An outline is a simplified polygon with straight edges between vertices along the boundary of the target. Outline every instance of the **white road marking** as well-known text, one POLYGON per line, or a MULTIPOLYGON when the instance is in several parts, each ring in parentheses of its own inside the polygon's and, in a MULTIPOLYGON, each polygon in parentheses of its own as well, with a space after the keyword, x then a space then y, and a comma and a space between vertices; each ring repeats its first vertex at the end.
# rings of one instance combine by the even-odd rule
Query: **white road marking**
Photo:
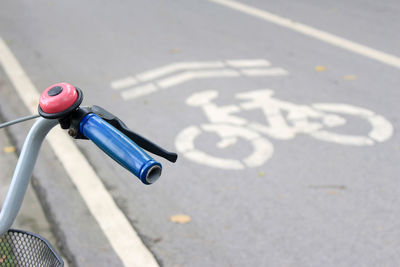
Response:
POLYGON ((199 150, 192 150, 194 151, 189 151, 185 153, 185 156, 195 162, 217 168, 231 170, 239 170, 244 169, 244 165, 238 160, 230 159, 224 159, 216 157, 213 156, 205 153, 199 150))
POLYGON ((288 71, 285 70, 281 68, 276 68, 262 69, 256 68, 258 69, 252 68, 250 69, 242 69, 241 72, 243 75, 248 76, 279 76, 288 75, 288 71))
POLYGON ((264 59, 257 59, 251 60, 245 59, 247 60, 227 60, 226 63, 229 66, 241 68, 244 67, 268 67, 272 64, 270 62, 264 59))
MULTIPOLYGON (((99 178, 85 157, 79 150, 70 137, 57 126, 47 138, 56 155, 80 193, 90 211, 103 231, 113 248, 125 266, 158 266, 154 257, 144 245, 135 231, 121 210, 119 209, 99 178)), ((0 37, 0 62, 22 100, 33 114, 37 114, 37 107, 39 99, 39 93, 15 57, 2 39, 0 37)))
POLYGON ((343 145, 360 146, 369 146, 374 144, 373 140, 367 137, 354 135, 352 136, 345 136, 341 134, 336 134, 336 133, 323 130, 322 130, 311 133, 310 132, 310 136, 320 140, 339 144, 343 145))
POLYGON ((131 90, 127 90, 122 92, 121 95, 122 98, 126 100, 127 99, 132 99, 145 95, 149 94, 158 90, 156 86, 154 84, 150 83, 148 84, 144 84, 146 85, 136 87, 131 90))
POLYGON ((299 134, 308 134, 317 139, 342 145, 363 146, 375 145, 375 141, 380 142, 388 140, 393 135, 393 125, 383 117, 367 109, 346 104, 330 103, 319 103, 309 106, 296 104, 273 98, 274 91, 267 89, 248 91, 236 94, 234 98, 246 101, 236 105, 227 105, 219 106, 214 102, 218 97, 218 91, 214 90, 203 91, 194 93, 186 99, 186 104, 196 107, 200 107, 211 124, 202 124, 201 128, 195 125, 191 125, 180 132, 175 141, 176 149, 183 155, 196 163, 224 169, 243 169, 243 163, 247 167, 255 167, 263 165, 273 154, 274 150, 273 146, 266 137, 270 137, 280 140, 288 140, 293 139, 299 134), (245 158, 238 160, 234 158, 223 158, 211 155, 196 148, 196 138, 204 132, 213 133, 220 137, 220 141, 215 144, 218 149, 224 149, 240 144, 237 138, 241 138, 251 144, 253 149, 250 155, 245 158), (371 126, 371 130, 363 135, 341 133, 340 127, 346 124, 346 119, 336 114, 356 116, 369 122, 371 126), (249 121, 239 115, 242 110, 256 110, 261 109, 265 116, 265 124, 249 121), (261 134, 266 135, 264 138, 261 134))
MULTIPOLYGON (((157 84, 161 88, 168 88, 195 78, 224 77, 240 76, 234 72, 241 71, 241 74, 247 76, 270 76, 285 75, 289 72, 280 68, 273 68, 266 70, 262 69, 271 65, 271 64, 268 60, 262 59, 237 59, 235 60, 216 61, 196 62, 178 62, 167 65, 144 72, 133 76, 129 76, 122 79, 115 80, 111 82, 111 88, 117 90, 126 89, 135 91, 138 88, 132 88, 133 85, 144 86, 139 83, 152 81, 157 84), (163 79, 157 82, 156 81, 157 79, 163 79)), ((124 94, 135 96, 135 93, 124 94)), ((136 98, 134 97, 128 97, 127 99, 136 98)))
POLYGON ((178 150, 179 151, 183 151, 185 152, 190 151, 195 149, 194 145, 194 141, 195 137, 199 135, 201 132, 201 130, 196 126, 191 126, 193 127, 189 127, 179 133, 180 137, 181 138, 177 138, 177 140, 181 140, 175 144, 178 150))
POLYGON ((175 63, 148 71, 134 76, 127 77, 123 79, 113 81, 110 86, 114 89, 125 89, 121 93, 121 97, 125 100, 134 99, 164 89, 170 88, 194 79, 201 79, 222 77, 259 76, 280 76, 287 75, 288 71, 278 67, 272 68, 262 68, 271 66, 271 63, 264 59, 247 59, 245 60, 234 60, 203 62, 183 62, 175 63), (153 80, 152 82, 144 83, 136 85, 140 81, 153 80), (136 86, 127 89, 131 84, 136 86), (174 72, 179 71, 178 74, 174 72), (159 81, 155 79, 160 78, 159 81), (166 75, 168 76, 161 78, 166 75))
POLYGON ((229 138, 225 138, 218 142, 216 146, 221 149, 227 148, 231 147, 237 143, 238 139, 237 137, 227 137, 229 138))
POLYGON ((374 113, 374 112, 364 108, 356 107, 349 105, 345 104, 333 103, 316 103, 311 106, 317 109, 330 112, 348 114, 361 117, 369 121, 372 127, 372 129, 369 134, 370 137, 376 141, 383 142, 390 138, 393 134, 394 129, 392 124, 387 120, 383 117, 374 113))
POLYGON ((192 70, 210 68, 220 68, 224 67, 224 63, 219 61, 215 61, 211 62, 180 62, 171 64, 155 69, 139 74, 136 76, 139 80, 143 81, 147 81, 161 77, 174 72, 185 70, 192 70))
POLYGON ((189 71, 187 71, 175 75, 171 77, 163 79, 158 82, 157 83, 158 86, 165 89, 166 88, 174 86, 188 81, 194 79, 193 72, 189 71))
POLYGON ((194 79, 212 78, 215 77, 231 77, 240 76, 240 73, 234 70, 230 70, 224 69, 222 70, 213 70, 193 71, 189 71, 181 73, 165 79, 161 80, 156 83, 163 89, 171 87, 188 81, 194 79))
POLYGON ((400 57, 395 56, 366 46, 346 39, 300 23, 293 21, 293 20, 276 15, 258 8, 253 7, 233 0, 208 0, 210 1, 241 12, 261 19, 287 28, 330 44, 358 54, 378 61, 396 68, 400 68, 400 57))
POLYGON ((369 137, 370 137, 376 141, 380 142, 384 142, 392 136, 394 130, 392 124, 385 119, 384 117, 377 115, 370 117, 367 118, 373 127, 373 130, 369 133, 369 137))
POLYGON ((120 89, 132 86, 137 84, 138 82, 138 80, 131 76, 115 81, 112 82, 111 85, 112 88, 117 90, 120 89))
POLYGON ((198 163, 223 169, 240 170, 246 167, 255 167, 260 166, 266 162, 273 154, 273 146, 268 140, 262 137, 256 132, 243 127, 226 124, 203 124, 200 128, 196 126, 190 126, 180 132, 177 137, 175 143, 178 151, 191 160, 198 163), (221 149, 228 148, 232 145, 236 144, 238 137, 239 137, 247 141, 252 145, 253 149, 252 153, 243 159, 243 164, 240 160, 227 158, 222 158, 211 155, 200 150, 195 147, 195 140, 201 133, 213 133, 219 136, 220 140, 216 145, 221 149))
POLYGON ((221 159, 210 155, 203 152, 199 150, 194 148, 194 142, 197 136, 201 134, 201 130, 196 126, 192 126, 187 128, 180 132, 176 139, 176 147, 180 153, 184 153, 186 157, 198 163, 216 167, 224 169, 234 169, 238 170, 240 169, 244 169, 244 165, 240 161, 236 160, 226 159, 221 159))
POLYGON ((261 166, 265 163, 266 163, 269 158, 271 158, 274 152, 274 147, 267 139, 260 137, 253 140, 252 141, 253 146, 254 150, 254 153, 244 159, 243 160, 247 167, 256 167, 261 166))

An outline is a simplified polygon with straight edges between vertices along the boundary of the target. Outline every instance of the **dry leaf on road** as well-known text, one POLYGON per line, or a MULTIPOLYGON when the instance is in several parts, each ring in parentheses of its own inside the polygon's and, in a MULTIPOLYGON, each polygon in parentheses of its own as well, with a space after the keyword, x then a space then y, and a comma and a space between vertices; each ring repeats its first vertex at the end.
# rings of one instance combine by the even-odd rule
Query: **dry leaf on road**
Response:
POLYGON ((176 223, 183 224, 187 223, 191 221, 191 217, 187 215, 181 214, 177 214, 179 215, 174 215, 169 217, 170 221, 176 223))
POLYGON ((357 76, 356 78, 356 75, 345 75, 344 78, 346 80, 356 80, 357 76))
POLYGON ((13 146, 7 146, 3 148, 3 152, 6 153, 12 153, 16 151, 16 148, 13 146))
POLYGON ((326 71, 328 69, 324 66, 318 65, 319 66, 315 66, 315 71, 320 72, 326 71))

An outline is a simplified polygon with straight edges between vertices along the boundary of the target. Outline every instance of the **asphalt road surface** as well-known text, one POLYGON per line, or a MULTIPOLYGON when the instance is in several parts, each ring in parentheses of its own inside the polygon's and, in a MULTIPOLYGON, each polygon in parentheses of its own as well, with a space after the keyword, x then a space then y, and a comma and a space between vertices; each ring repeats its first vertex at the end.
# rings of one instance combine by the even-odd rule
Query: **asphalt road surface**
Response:
POLYGON ((0 36, 13 52, 36 87, 41 91, 56 82, 66 81, 84 90, 86 105, 98 104, 117 115, 134 130, 179 155, 178 163, 171 164, 163 160, 163 175, 156 184, 145 186, 87 141, 77 142, 123 212, 161 265, 166 266, 398 266, 400 239, 399 220, 400 192, 399 179, 400 142, 398 132, 399 122, 400 42, 400 4, 396 1, 244 1, 240 2, 222 1, 26 1, 13 0, 0 3, 0 36))

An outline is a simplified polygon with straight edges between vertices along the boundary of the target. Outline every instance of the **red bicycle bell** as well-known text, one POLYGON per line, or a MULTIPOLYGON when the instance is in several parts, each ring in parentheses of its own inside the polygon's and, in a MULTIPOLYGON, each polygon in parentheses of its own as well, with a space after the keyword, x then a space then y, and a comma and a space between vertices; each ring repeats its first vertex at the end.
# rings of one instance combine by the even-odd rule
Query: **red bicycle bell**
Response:
POLYGON ((38 109, 40 115, 45 118, 50 119, 59 119, 64 117, 72 111, 78 108, 81 103, 83 99, 83 95, 81 90, 67 83, 57 83, 52 85, 43 91, 40 97, 38 109))

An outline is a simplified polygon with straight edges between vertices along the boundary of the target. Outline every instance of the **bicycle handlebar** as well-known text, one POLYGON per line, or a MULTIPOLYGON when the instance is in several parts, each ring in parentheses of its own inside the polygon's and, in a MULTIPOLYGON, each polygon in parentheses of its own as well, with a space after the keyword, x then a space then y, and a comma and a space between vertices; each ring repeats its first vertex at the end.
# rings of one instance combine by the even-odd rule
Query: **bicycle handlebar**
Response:
POLYGON ((103 151, 122 166, 131 172, 141 180, 145 184, 152 184, 160 177, 162 169, 162 165, 154 160, 137 145, 125 135, 108 123, 94 113, 88 113, 81 121, 79 127, 80 131, 83 135, 91 140, 103 151))
MULTIPOLYGON (((131 131, 115 116, 99 107, 93 109, 79 107, 83 98, 82 91, 66 83, 57 83, 47 88, 42 94, 39 102, 38 111, 41 116, 32 127, 25 141, 8 191, 0 213, 0 235, 4 234, 12 224, 19 210, 28 185, 41 144, 48 132, 59 123, 62 129, 70 129, 69 134, 76 139, 90 139, 102 150, 121 165, 139 178, 145 184, 152 184, 161 176, 162 165, 153 159, 139 147, 141 147, 172 162, 176 161, 177 155, 161 148, 137 134, 131 131)), ((26 120, 26 118, 7 124, 7 125, 26 120)), ((29 116, 33 118, 37 116, 29 116)))

